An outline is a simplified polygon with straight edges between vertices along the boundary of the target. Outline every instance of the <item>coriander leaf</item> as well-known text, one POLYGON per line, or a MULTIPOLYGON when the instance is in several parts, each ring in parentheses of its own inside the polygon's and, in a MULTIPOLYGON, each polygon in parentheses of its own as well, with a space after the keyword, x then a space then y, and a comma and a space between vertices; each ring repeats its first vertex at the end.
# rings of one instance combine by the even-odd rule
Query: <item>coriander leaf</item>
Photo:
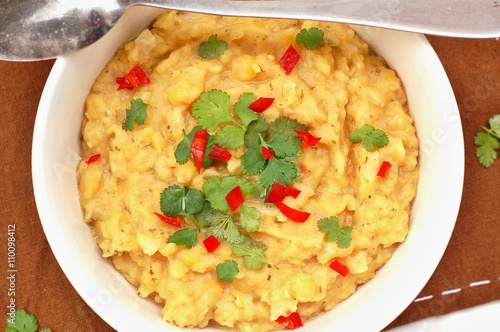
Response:
POLYGON ((493 135, 500 139, 500 114, 497 114, 493 116, 489 119, 490 130, 491 129, 493 135))
POLYGON ((224 126, 221 130, 217 132, 217 134, 214 139, 215 144, 228 149, 236 149, 242 147, 244 144, 244 140, 245 130, 246 129, 229 124, 224 126))
POLYGON ((290 185, 298 179, 299 175, 299 167, 294 163, 273 157, 268 160, 267 165, 261 173, 259 178, 260 182, 264 188, 268 188, 272 186, 276 181, 286 186, 290 185))
POLYGON ((225 260, 224 262, 217 265, 216 268, 217 276, 218 280, 229 282, 233 282, 233 281, 235 277, 239 272, 238 266, 236 262, 232 260, 225 260))
POLYGON ((301 140, 299 136, 294 132, 294 136, 290 136, 286 134, 277 132, 279 133, 273 133, 269 140, 267 142, 267 146, 272 149, 276 156, 280 158, 289 157, 294 157, 298 155, 302 151, 301 146, 301 140))
POLYGON ((14 314, 15 314, 14 323, 11 322, 12 320, 8 318, 6 319, 7 324, 5 332, 36 332, 38 328, 38 322, 35 316, 30 314, 23 309, 19 310, 16 310, 14 314))
POLYGON ((245 128, 252 122, 259 118, 259 114, 249 108, 249 105, 253 103, 258 98, 252 93, 243 93, 239 98, 238 102, 236 102, 234 106, 234 110, 235 114, 239 117, 242 123, 245 128))
POLYGON ((252 240, 248 235, 242 234, 236 243, 233 244, 232 251, 233 254, 239 257, 243 257, 244 264, 247 268, 256 270, 260 269, 263 264, 268 263, 264 255, 266 248, 264 243, 252 240))
POLYGON ((500 146, 500 140, 493 136, 488 132, 479 132, 474 136, 474 141, 476 145, 476 155, 479 159, 479 162, 485 167, 490 167, 498 156, 498 152, 496 151, 500 146))
POLYGON ((201 93, 199 97, 192 105, 192 114, 198 121, 202 127, 211 131, 215 131, 220 124, 233 121, 233 117, 230 111, 230 96, 221 90, 213 89, 209 91, 201 93))
POLYGON ((340 227, 339 225, 339 221, 337 217, 333 216, 329 218, 324 218, 318 221, 318 227, 320 231, 326 233, 328 242, 332 242, 337 241, 338 248, 345 248, 349 247, 352 239, 351 237, 352 227, 348 226, 340 227))
POLYGON ((269 126, 265 118, 258 114, 258 118, 254 121, 249 124, 245 133, 244 140, 245 145, 247 148, 257 146, 260 148, 263 139, 265 139, 267 135, 267 131, 269 126))
POLYGON ((271 136, 276 133, 281 133, 290 137, 296 137, 300 140, 295 130, 308 131, 310 130, 306 125, 299 123, 296 119, 291 119, 285 116, 281 116, 274 120, 269 126, 269 131, 271 136))
POLYGON ((241 226, 248 232, 254 232, 258 230, 260 226, 260 213, 258 209, 254 207, 249 207, 242 205, 241 204, 240 211, 240 217, 239 221, 241 226))
POLYGON ((181 165, 186 163, 191 155, 191 151, 190 148, 194 135, 197 131, 202 129, 202 127, 201 126, 197 126, 192 129, 190 133, 186 135, 185 131, 183 130, 184 137, 178 145, 176 149, 174 154, 176 158, 177 163, 181 164, 181 165))
POLYGON ((224 54, 228 46, 227 42, 223 40, 217 40, 218 34, 214 34, 209 37, 207 41, 200 43, 197 53, 201 58, 209 60, 215 58, 216 55, 220 56, 224 54))
POLYGON ((144 123, 147 118, 146 108, 150 105, 145 103, 139 98, 131 100, 131 109, 126 109, 126 120, 122 125, 122 129, 128 131, 132 131, 134 128, 134 122, 140 125, 144 123))
POLYGON ((253 146, 246 149, 244 154, 242 160, 241 168, 243 173, 247 175, 254 175, 259 173, 265 166, 266 162, 261 151, 260 146, 253 146))
POLYGON ((197 230, 199 229, 191 228, 185 228, 177 231, 167 239, 167 243, 174 243, 179 246, 184 246, 189 249, 195 246, 198 242, 197 235, 199 231, 197 230))
POLYGON ((215 210, 207 215, 207 220, 210 225, 207 230, 206 235, 208 236, 213 235, 221 242, 226 242, 232 244, 236 242, 240 236, 239 228, 234 224, 231 215, 215 210))
POLYGON ((366 124, 356 129, 352 132, 348 136, 352 143, 356 144, 362 142, 362 146, 369 152, 373 152, 375 147, 381 148, 389 144, 389 139, 387 134, 383 131, 372 126, 373 125, 366 124))
POLYGON ((211 214, 217 211, 212 208, 210 202, 206 201, 205 200, 203 207, 203 208, 199 213, 195 214, 195 218, 198 220, 200 227, 209 227, 211 224, 211 214))
POLYGON ((303 44, 307 49, 312 50, 316 49, 319 46, 325 44, 324 37, 324 31, 316 27, 312 27, 308 30, 304 28, 300 30, 300 31, 296 36, 296 42, 298 45, 303 44))
POLYGON ((214 176, 207 179, 203 186, 203 191, 205 194, 206 198, 211 204, 213 208, 222 211, 229 209, 229 206, 226 200, 226 197, 229 192, 237 186, 241 186, 240 187, 244 196, 249 194, 252 190, 252 183, 245 179, 240 177, 235 176, 217 177, 214 176))
POLYGON ((161 210, 166 216, 187 215, 194 215, 202 211, 205 200, 203 193, 195 189, 183 187, 177 185, 173 185, 163 190, 160 196, 160 206, 161 210))

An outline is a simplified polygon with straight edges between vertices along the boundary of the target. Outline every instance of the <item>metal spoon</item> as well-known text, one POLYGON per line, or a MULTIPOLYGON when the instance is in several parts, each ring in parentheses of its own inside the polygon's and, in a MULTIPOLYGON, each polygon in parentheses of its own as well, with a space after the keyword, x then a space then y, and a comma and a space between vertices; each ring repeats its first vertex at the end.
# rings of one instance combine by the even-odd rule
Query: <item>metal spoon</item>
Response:
POLYGON ((399 0, 82 0, 2 0, 0 7, 0 60, 27 61, 52 58, 72 52, 91 44, 106 34, 129 7, 135 5, 146 5, 170 9, 222 15, 284 18, 325 20, 395 29, 430 34, 458 37, 481 38, 500 37, 500 0, 399 0))

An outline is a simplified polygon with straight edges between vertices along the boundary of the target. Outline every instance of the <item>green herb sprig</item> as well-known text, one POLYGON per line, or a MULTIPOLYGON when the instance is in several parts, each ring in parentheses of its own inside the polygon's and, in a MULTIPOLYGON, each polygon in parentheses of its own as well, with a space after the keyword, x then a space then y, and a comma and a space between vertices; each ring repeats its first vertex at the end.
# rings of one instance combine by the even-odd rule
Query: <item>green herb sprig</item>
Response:
MULTIPOLYGON (((28 313, 25 309, 19 309, 14 312, 13 317, 9 315, 6 319, 6 327, 5 332, 36 332, 39 327, 37 318, 33 315, 28 313)), ((45 328, 38 331, 40 332, 52 332, 51 328, 45 328)))
POLYGON ((491 166, 498 156, 498 151, 497 151, 500 147, 500 114, 496 114, 490 118, 488 122, 489 128, 486 126, 482 127, 483 131, 477 132, 474 138, 474 142, 476 146, 476 155, 483 166, 487 168, 491 166))

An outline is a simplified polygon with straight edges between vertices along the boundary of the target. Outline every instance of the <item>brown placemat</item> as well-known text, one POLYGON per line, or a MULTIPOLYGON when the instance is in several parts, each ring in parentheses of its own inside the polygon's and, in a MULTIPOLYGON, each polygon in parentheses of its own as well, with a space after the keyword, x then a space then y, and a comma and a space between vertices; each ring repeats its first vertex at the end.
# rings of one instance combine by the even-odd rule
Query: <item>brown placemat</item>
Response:
MULTIPOLYGON (((500 202, 500 159, 489 170, 481 166, 475 156, 474 135, 490 116, 500 112, 500 41, 495 39, 475 40, 435 37, 428 38, 438 54, 448 75, 457 98, 464 130, 466 162, 463 198, 455 230, 443 258, 431 279, 416 299, 389 327, 394 327, 427 317, 443 314, 500 299, 500 223, 498 215, 498 206, 500 202)), ((0 246, 4 252, 1 267, 4 274, 1 284, 2 299, 1 306, 7 312, 10 299, 14 298, 17 309, 23 308, 37 316, 41 327, 50 327, 55 331, 95 331, 104 332, 113 330, 86 305, 73 288, 56 261, 44 235, 35 206, 31 178, 31 152, 32 134, 39 100, 53 61, 46 61, 31 63, 0 62, 1 81, 0 86, 1 113, 0 146, 1 157, 0 166, 0 219, 1 225, 0 246), (15 296, 8 296, 10 283, 5 281, 8 275, 7 254, 7 239, 8 225, 15 225, 15 296)), ((456 165, 450 164, 449 168, 451 173, 456 165)), ((3 318, 0 327, 6 325, 3 318)))

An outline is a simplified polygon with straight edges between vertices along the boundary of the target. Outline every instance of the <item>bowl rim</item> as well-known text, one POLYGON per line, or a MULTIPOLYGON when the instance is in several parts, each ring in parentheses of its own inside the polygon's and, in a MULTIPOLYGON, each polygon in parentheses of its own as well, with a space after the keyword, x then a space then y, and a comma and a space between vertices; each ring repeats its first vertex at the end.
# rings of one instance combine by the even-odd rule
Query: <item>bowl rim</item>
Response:
MULTIPOLYGON (((446 193, 449 204, 444 204, 444 212, 446 223, 436 225, 437 232, 431 233, 427 228, 415 230, 411 228, 407 240, 399 247, 386 265, 395 261, 402 263, 405 271, 389 269, 384 266, 369 283, 377 283, 377 287, 391 290, 389 295, 392 305, 388 307, 380 306, 377 302, 381 297, 364 284, 350 298, 363 299, 364 304, 358 312, 371 320, 353 321, 347 299, 333 309, 337 318, 320 319, 315 318, 306 324, 305 328, 314 328, 318 331, 328 331, 332 326, 323 327, 325 323, 349 330, 381 330, 391 323, 418 295, 430 278, 442 257, 452 234, 458 214, 462 194, 465 162, 463 136, 458 108, 451 85, 438 57, 425 37, 420 34, 356 26, 352 26, 364 39, 378 33, 387 34, 396 39, 400 38, 407 39, 419 46, 429 61, 429 71, 433 73, 432 83, 439 85, 447 114, 440 121, 452 121, 453 126, 440 128, 446 139, 455 143, 441 148, 442 141, 439 137, 432 139, 434 133, 430 133, 430 143, 443 154, 437 162, 427 167, 439 167, 435 176, 441 176, 440 183, 444 188, 437 188, 439 197, 446 193), (433 248, 424 249, 421 245, 416 246, 424 251, 419 258, 408 248, 415 244, 413 233, 427 236, 433 248), (412 275, 417 278, 412 281, 412 287, 407 288, 408 284, 404 282, 387 286, 384 280, 404 280, 412 275), (456 162, 454 172, 448 172, 442 164, 451 158, 456 162), (408 262, 404 262, 405 254, 416 260, 413 267, 408 262), (387 279, 383 277, 390 274, 394 275, 387 279)), ((95 303, 95 294, 89 295, 89 288, 96 287, 91 280, 79 280, 84 268, 74 263, 74 258, 68 251, 68 244, 59 240, 65 233, 53 225, 53 221, 58 219, 57 214, 51 208, 54 204, 55 193, 48 191, 48 174, 52 174, 49 163, 45 158, 47 150, 47 136, 50 131, 50 110, 60 102, 61 84, 59 80, 66 72, 75 58, 82 52, 92 52, 88 49, 56 60, 43 91, 38 108, 33 135, 32 150, 32 179, 36 204, 44 232, 56 259, 70 282, 85 302, 105 321, 112 327, 121 331, 132 330, 140 317, 123 316, 122 310, 128 310, 125 305, 112 303, 104 308, 95 303)), ((121 287, 128 287, 126 282, 117 281, 121 287)), ((144 302, 139 302, 143 305, 150 306, 144 302)), ((422 193, 417 190, 417 197, 422 193)), ((148 11, 146 16, 153 15, 148 11)), ((431 202, 432 208, 437 209, 431 202)), ((90 46, 96 49, 97 45, 90 46)))

